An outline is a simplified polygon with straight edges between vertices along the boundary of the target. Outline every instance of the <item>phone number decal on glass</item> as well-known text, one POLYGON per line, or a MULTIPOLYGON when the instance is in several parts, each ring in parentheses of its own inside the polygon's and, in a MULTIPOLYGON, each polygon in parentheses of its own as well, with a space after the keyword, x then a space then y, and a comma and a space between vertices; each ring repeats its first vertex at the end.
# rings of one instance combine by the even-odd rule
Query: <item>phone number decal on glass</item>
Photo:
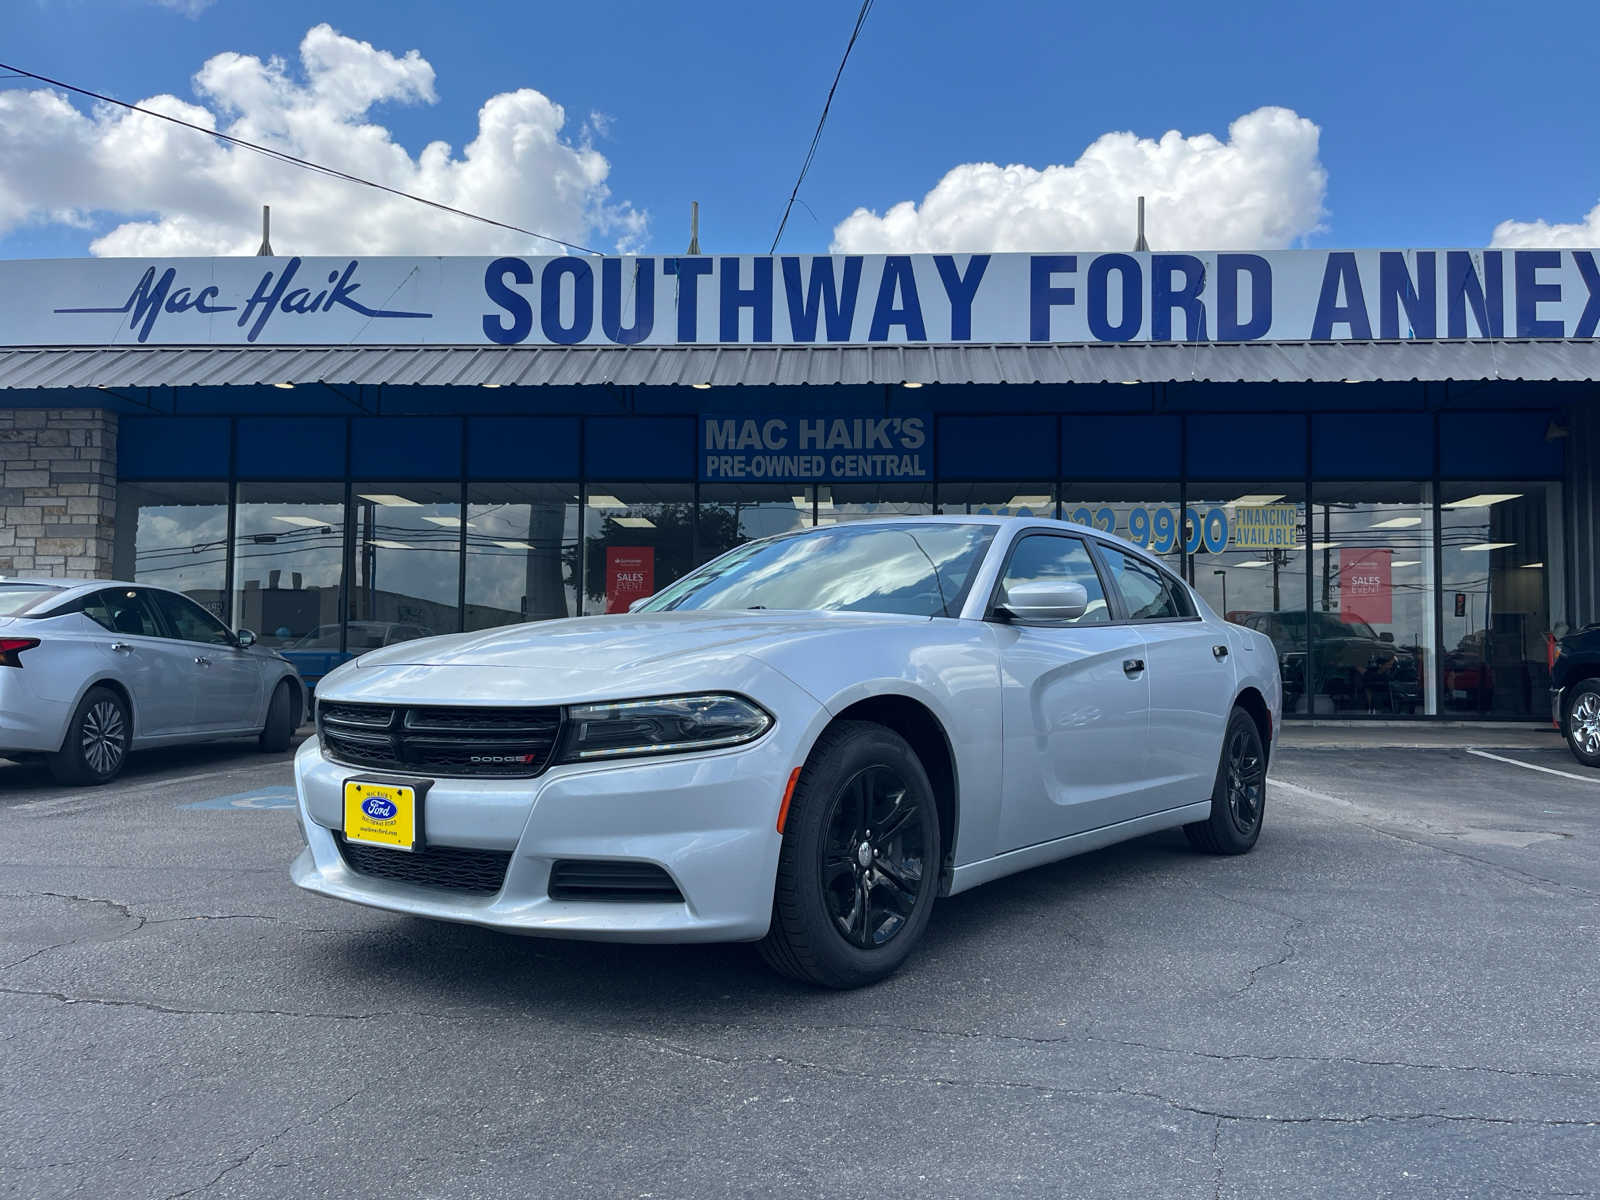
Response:
MULTIPOLYGON (((1159 554, 1173 552, 1179 540, 1177 510, 1173 507, 1141 507, 1129 509, 1125 536, 1135 544, 1159 554)), ((1183 539, 1185 552, 1195 554, 1203 548, 1210 553, 1221 553, 1227 549, 1230 529, 1229 516, 1221 506, 1213 506, 1203 511, 1191 507, 1186 510, 1183 539)), ((1118 534, 1116 511, 1108 506, 1092 509, 1086 505, 1063 513, 1065 519, 1111 534, 1118 534)))

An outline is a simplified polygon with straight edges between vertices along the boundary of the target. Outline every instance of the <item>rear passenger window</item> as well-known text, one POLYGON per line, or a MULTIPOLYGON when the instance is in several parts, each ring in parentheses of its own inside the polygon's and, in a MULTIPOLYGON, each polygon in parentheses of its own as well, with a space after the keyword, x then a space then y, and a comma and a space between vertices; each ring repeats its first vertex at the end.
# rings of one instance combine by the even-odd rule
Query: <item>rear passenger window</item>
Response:
POLYGON ((1107 568, 1126 602, 1131 620, 1152 620, 1182 618, 1195 615, 1187 597, 1178 586, 1155 568, 1111 546, 1102 544, 1101 549, 1107 568))
POLYGON ((1085 588, 1089 603, 1084 615, 1066 624, 1092 624, 1109 622, 1110 615, 1102 585, 1087 547, 1079 538, 1045 534, 1032 534, 1021 538, 1013 551, 1002 581, 1002 588, 1007 589, 1019 584, 1037 582, 1076 582, 1085 588))

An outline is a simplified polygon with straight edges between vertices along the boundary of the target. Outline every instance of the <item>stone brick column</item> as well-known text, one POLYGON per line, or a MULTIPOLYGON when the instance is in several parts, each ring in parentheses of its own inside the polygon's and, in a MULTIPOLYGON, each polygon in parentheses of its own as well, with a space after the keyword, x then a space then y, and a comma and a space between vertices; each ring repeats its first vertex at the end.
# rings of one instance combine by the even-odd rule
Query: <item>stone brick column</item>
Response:
POLYGON ((80 578, 110 577, 112 573, 116 482, 117 414, 99 409, 0 409, 0 575, 66 576, 80 578))

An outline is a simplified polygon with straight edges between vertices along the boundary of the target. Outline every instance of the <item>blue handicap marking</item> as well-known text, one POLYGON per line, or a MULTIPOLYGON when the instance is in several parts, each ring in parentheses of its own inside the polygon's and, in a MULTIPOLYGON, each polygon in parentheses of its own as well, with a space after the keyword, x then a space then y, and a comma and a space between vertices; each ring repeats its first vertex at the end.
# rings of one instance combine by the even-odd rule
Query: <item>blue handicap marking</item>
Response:
POLYGON ((296 801, 294 786, 282 785, 258 788, 254 790, 181 805, 182 808, 213 810, 276 810, 294 808, 296 801))

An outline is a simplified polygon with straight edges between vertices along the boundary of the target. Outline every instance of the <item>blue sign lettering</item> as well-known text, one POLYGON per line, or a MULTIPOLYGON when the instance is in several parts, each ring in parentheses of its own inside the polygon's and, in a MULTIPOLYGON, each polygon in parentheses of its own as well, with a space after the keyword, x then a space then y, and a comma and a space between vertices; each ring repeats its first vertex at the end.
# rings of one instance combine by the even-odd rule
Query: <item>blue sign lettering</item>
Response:
MULTIPOLYGON (((288 291, 304 260, 290 257, 279 276, 271 269, 262 274, 237 321, 242 329, 256 317, 246 341, 256 342, 272 316, 280 312, 297 315, 327 313, 338 305, 370 318, 430 319, 433 314, 369 308, 352 297, 361 285, 352 279, 360 263, 351 259, 343 271, 330 272, 327 282, 332 286, 313 293, 307 287, 288 291)), ((195 292, 189 287, 174 287, 178 268, 170 267, 157 278, 154 267, 148 268, 122 305, 54 308, 56 314, 130 314, 129 328, 138 329, 137 340, 145 343, 161 315, 194 312, 205 314, 239 311, 239 305, 218 305, 219 287, 206 285, 195 292)))
POLYGON ((703 415, 701 422, 700 477, 703 481, 778 482, 786 483, 850 481, 924 481, 932 478, 931 419, 926 413, 888 417, 744 416, 703 415))

